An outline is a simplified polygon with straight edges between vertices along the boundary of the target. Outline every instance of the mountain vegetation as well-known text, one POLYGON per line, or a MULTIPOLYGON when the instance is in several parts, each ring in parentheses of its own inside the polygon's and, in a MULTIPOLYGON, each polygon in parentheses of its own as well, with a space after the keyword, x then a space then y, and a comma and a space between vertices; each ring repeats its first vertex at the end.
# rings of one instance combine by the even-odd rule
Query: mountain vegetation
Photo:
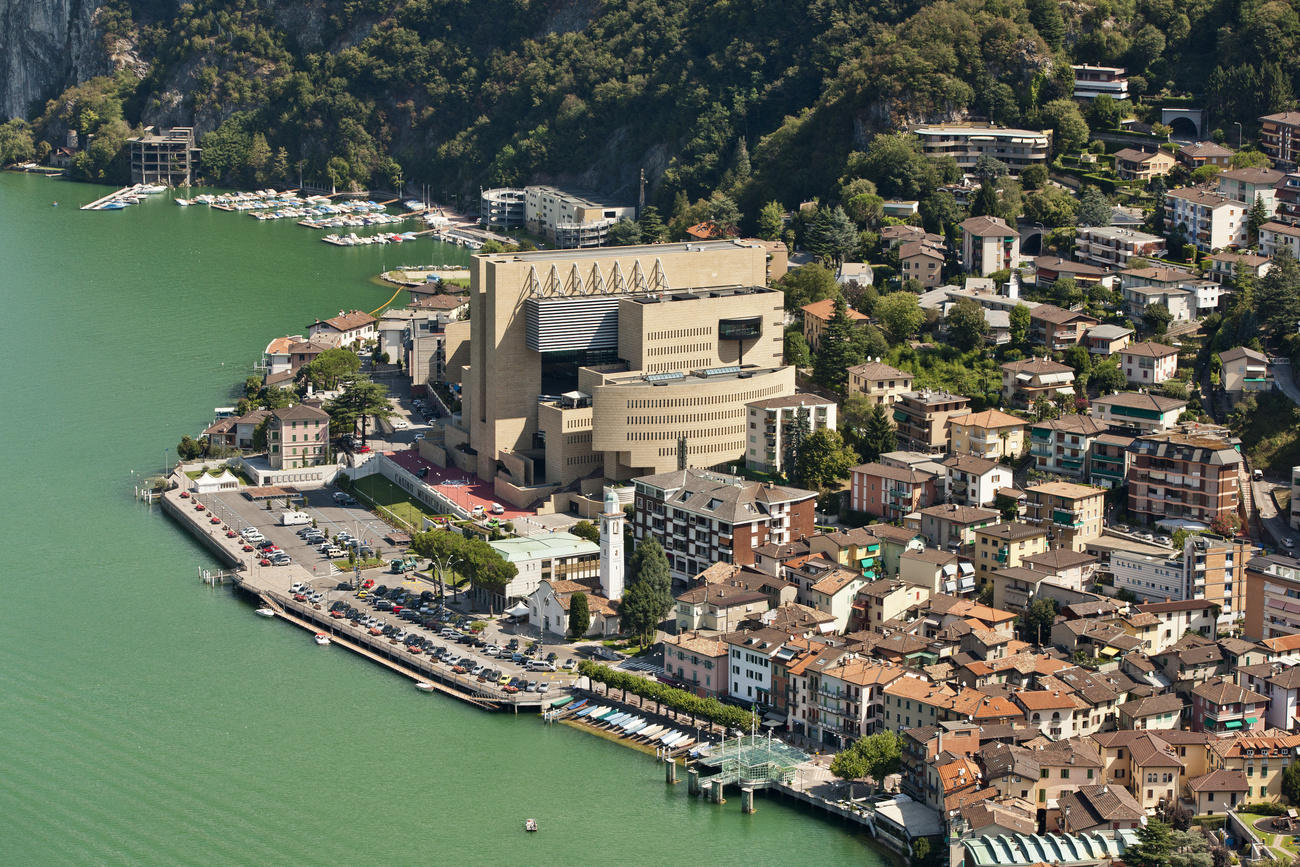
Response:
MULTIPOLYGON (((879 196, 921 198, 927 224, 952 206, 933 186, 954 168, 925 160, 904 136, 888 135, 909 123, 975 117, 1055 131, 1058 148, 1087 141, 1089 126, 1071 101, 1071 61, 1127 66, 1136 96, 1203 94, 1217 127, 1252 126, 1259 113, 1291 106, 1300 58, 1300 17, 1291 4, 1085 0, 1067 5, 1044 0, 816 0, 617 0, 319 0, 306 4, 275 0, 108 0, 97 19, 120 67, 116 75, 85 80, 32 113, 31 148, 47 153, 71 129, 94 136, 73 171, 91 180, 121 179, 121 140, 141 123, 194 125, 202 136, 204 171, 211 180, 240 184, 284 182, 389 187, 403 181, 429 185, 435 196, 471 193, 479 187, 551 180, 596 188, 632 200, 641 168, 651 180, 651 198, 669 218, 693 207, 739 221, 743 231, 777 233, 771 205, 788 208, 813 197, 832 206, 813 232, 828 260, 841 259, 852 245, 852 229, 870 225, 879 196)), ((6 152, 27 153, 28 129, 5 129, 6 152)), ((1051 216, 1059 204, 1039 195, 1033 205, 1051 216)))

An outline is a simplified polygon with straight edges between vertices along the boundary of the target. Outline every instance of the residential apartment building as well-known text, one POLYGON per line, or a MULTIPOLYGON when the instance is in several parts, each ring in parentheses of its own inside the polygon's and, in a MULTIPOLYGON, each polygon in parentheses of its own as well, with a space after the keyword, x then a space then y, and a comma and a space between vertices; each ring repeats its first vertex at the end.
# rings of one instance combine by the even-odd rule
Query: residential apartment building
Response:
POLYGON ((1261 147, 1265 154, 1277 162, 1294 167, 1300 159, 1300 112, 1288 111, 1264 116, 1259 118, 1261 125, 1259 135, 1261 147))
POLYGON ((978 158, 985 155, 995 158, 1006 165, 1010 174, 1017 176, 1029 165, 1046 165, 1050 152, 1051 132, 1003 128, 985 124, 946 124, 917 126, 911 130, 920 140, 924 153, 931 158, 952 156, 965 174, 973 175, 978 158))
POLYGON ((998 490, 1012 486, 1014 477, 1011 468, 993 460, 960 454, 942 461, 948 477, 947 491, 949 500, 954 504, 975 507, 987 506, 995 502, 998 490))
POLYGON ((1021 566, 1024 559, 1047 551, 1047 527, 1016 522, 1008 522, 975 529, 975 563, 977 576, 982 584, 994 570, 1021 566))
POLYGON ((1267 662, 1254 665, 1238 667, 1236 674, 1237 680, 1240 685, 1268 698, 1268 708, 1264 724, 1266 728, 1294 732, 1300 727, 1300 666, 1278 662, 1267 662))
POLYGON ((378 319, 362 311, 353 310, 348 312, 340 311, 338 315, 324 320, 316 320, 309 328, 309 337, 314 341, 328 340, 341 347, 353 347, 377 338, 378 319))
POLYGON ((1147 182, 1156 177, 1163 177, 1173 169, 1177 162, 1173 154, 1162 149, 1148 151, 1132 148, 1124 148, 1114 153, 1116 173, 1121 180, 1147 182))
POLYGON ((949 551, 972 552, 975 544, 975 530, 990 526, 1000 521, 1000 513, 994 509, 948 504, 939 504, 920 510, 919 532, 932 547, 949 551))
POLYGON ((1095 326, 1089 330, 1085 339, 1085 344, 1090 354, 1096 356, 1108 357, 1117 353, 1131 343, 1135 330, 1119 325, 1104 324, 1095 326))
POLYGON ((1232 283, 1240 273, 1248 277, 1261 278, 1273 267, 1269 257, 1250 253, 1241 253, 1229 251, 1222 251, 1204 257, 1203 262, 1208 262, 1210 267, 1209 276, 1221 283, 1232 283))
MULTIPOLYGON (((804 336, 810 348, 815 351, 819 348, 822 335, 830 323, 834 315, 835 303, 834 299, 825 299, 802 306, 804 336)), ((846 314, 854 326, 865 324, 870 318, 851 308, 846 308, 846 314)))
POLYGON ((1260 253, 1269 258, 1276 257, 1280 251, 1285 250, 1289 252, 1293 258, 1300 258, 1300 225, 1295 225, 1274 221, 1269 221, 1261 226, 1258 233, 1260 253))
POLYGON ((848 395, 860 394, 865 396, 871 405, 892 406, 905 393, 911 391, 914 378, 912 373, 899 370, 876 359, 865 363, 848 368, 848 377, 846 385, 848 395))
POLYGON ((1123 485, 1127 476, 1130 453, 1128 449, 1134 437, 1122 434, 1104 433, 1098 435, 1092 440, 1088 456, 1088 469, 1085 477, 1092 486, 1110 489, 1123 485))
POLYGON ((1052 401, 1058 395, 1074 396, 1074 372, 1071 367, 1045 358, 1030 358, 1002 364, 1002 396, 1005 403, 1018 409, 1030 409, 1040 396, 1052 401))
POLYGON ((1125 68, 1085 65, 1072 65, 1074 80, 1074 99, 1091 100, 1101 95, 1106 95, 1117 101, 1128 100, 1128 81, 1125 68))
POLYGON ((1177 154, 1178 160, 1193 170, 1204 165, 1214 165, 1225 169, 1230 167, 1236 151, 1213 142, 1204 141, 1186 145, 1180 148, 1177 154))
POLYGON ((1248 394, 1270 391, 1274 388, 1273 374, 1270 360, 1267 356, 1247 347, 1236 347, 1230 350, 1219 353, 1221 386, 1231 399, 1236 400, 1248 394))
POLYGON ((811 714, 806 727, 806 736, 833 749, 842 749, 859 738, 880 731, 883 726, 883 688, 906 674, 902 667, 851 656, 843 656, 825 665, 811 665, 803 668, 791 678, 801 681, 796 688, 809 696, 811 714))
POLYGON ((127 139, 132 184, 142 184, 172 186, 187 186, 192 182, 194 168, 199 162, 200 149, 196 145, 196 137, 192 127, 173 127, 164 132, 159 132, 151 126, 144 128, 143 135, 127 139))
POLYGON ((1193 731, 1204 731, 1213 733, 1236 732, 1259 732, 1264 730, 1268 704, 1268 697, 1241 686, 1226 677, 1219 677, 1197 685, 1191 691, 1192 706, 1190 726, 1193 731))
POLYGON ((621 219, 636 220, 636 206, 607 204, 582 194, 561 190, 553 186, 538 185, 524 187, 524 224, 531 233, 542 236, 562 248, 600 247, 607 241, 609 229, 621 219))
POLYGON ((1284 172, 1261 166, 1247 168, 1229 169, 1222 172, 1216 178, 1217 192, 1235 201, 1243 203, 1249 208, 1258 200, 1262 202, 1269 216, 1275 214, 1277 209, 1277 187, 1286 177, 1284 172))
POLYGON ((945 258, 944 248, 926 241, 907 241, 899 246, 899 256, 901 276, 904 281, 911 279, 917 280, 924 289, 931 289, 938 286, 943 282, 942 275, 945 258))
POLYGON ((1105 423, 1088 415, 1073 414, 1054 419, 1032 423, 1029 430, 1030 450, 1036 468, 1042 471, 1084 479, 1088 470, 1088 461, 1093 440, 1108 429, 1105 423))
POLYGON ((749 469, 771 474, 780 474, 787 471, 786 460, 792 437, 811 434, 821 430, 835 430, 838 406, 835 401, 804 393, 768 398, 748 403, 746 465, 749 469))
POLYGON ((1111 282, 1107 268, 1079 261, 1075 261, 1054 256, 1038 256, 1033 260, 1035 285, 1041 288, 1049 288, 1055 284, 1057 280, 1067 277, 1074 280, 1077 286, 1086 289, 1111 282))
POLYGON ((992 409, 953 418, 950 422, 950 451, 957 455, 970 455, 994 461, 1018 457, 1024 449, 1025 420, 1015 416, 992 409))
POLYGON ((753 565, 754 549, 769 542, 782 544, 814 534, 813 517, 816 492, 748 481, 739 477, 690 468, 634 479, 635 513, 631 524, 637 542, 653 535, 662 545, 675 578, 687 580, 717 562, 753 565))
POLYGON ((1277 217, 1293 225, 1300 221, 1300 173, 1293 171, 1288 173, 1283 181, 1278 184, 1276 189, 1277 217))
POLYGON ((986 277, 1001 270, 1013 270, 1021 266, 1019 232, 1000 218, 985 216, 967 218, 960 225, 962 232, 962 267, 967 272, 986 277))
POLYGON ((1076 232, 1075 256, 1079 261, 1104 268, 1128 268, 1132 259, 1139 258, 1163 257, 1167 251, 1165 238, 1131 229, 1106 226, 1080 227, 1076 232))
POLYGON ((1173 377, 1177 371, 1179 349, 1149 340, 1125 347, 1120 353, 1120 368, 1131 385, 1148 386, 1161 383, 1173 377))
POLYGON ((1088 486, 1062 482, 1050 482, 1027 488, 1024 521, 1046 528, 1054 537, 1054 546, 1080 552, 1085 550, 1089 541, 1101 536, 1104 507, 1104 490, 1088 486))
POLYGON ((1300 635, 1300 561, 1289 555, 1258 555, 1247 564, 1244 636, 1251 640, 1265 640, 1300 635))
POLYGON ((768 595, 756 589, 707 582, 682 592, 675 597, 675 619, 677 631, 683 633, 704 630, 712 634, 724 633, 738 630, 744 621, 757 619, 772 607, 768 595))
POLYGON ((747 704, 763 707, 772 705, 772 675, 773 661, 789 638, 787 634, 774 629, 764 628, 758 630, 732 633, 722 636, 729 649, 728 664, 728 694, 733 700, 747 704))
POLYGON ((1112 432, 1128 433, 1133 435, 1159 433, 1172 429, 1187 406, 1187 401, 1144 392, 1122 392, 1111 395, 1101 396, 1094 400, 1089 409, 1090 414, 1107 425, 1112 432))
POLYGON ((1031 310, 1030 331, 1030 339, 1033 344, 1045 347, 1051 351, 1059 351, 1081 343, 1090 329, 1099 324, 1099 320, 1081 312, 1063 309, 1054 305, 1044 303, 1038 305, 1031 310))
POLYGON ((941 454, 947 451, 950 437, 949 426, 952 420, 969 414, 969 398, 940 391, 923 390, 901 393, 893 406, 893 415, 900 448, 931 454, 941 454))
POLYGON ((272 410, 267 425, 267 441, 268 461, 272 470, 293 469, 320 465, 328 459, 329 425, 330 417, 324 410, 302 403, 289 407, 272 410))
POLYGON ((727 694, 728 685, 729 645, 717 636, 704 636, 696 632, 686 632, 674 635, 663 635, 660 640, 666 675, 675 681, 678 686, 700 697, 718 697, 727 694))
POLYGON ((1171 230, 1176 229, 1191 243, 1203 251, 1208 252, 1226 247, 1246 245, 1247 239, 1247 226, 1246 213, 1249 206, 1221 194, 1193 187, 1176 189, 1168 192, 1165 199, 1165 223, 1171 230))
POLYGON ((1244 799, 1253 802, 1264 801, 1277 802, 1281 800, 1281 780, 1284 769, 1297 759, 1297 752, 1300 748, 1300 735, 1292 734, 1282 735, 1253 733, 1232 737, 1217 738, 1209 744, 1209 759, 1212 770, 1238 771, 1245 775, 1248 787, 1244 799))
POLYGON ((1132 457, 1127 476, 1129 512, 1153 522, 1169 519, 1195 522, 1208 526, 1218 519, 1234 515, 1238 509, 1241 456, 1232 444, 1223 439, 1200 434, 1165 433, 1137 437, 1129 448, 1132 457))
POLYGON ((853 510, 890 521, 900 520, 906 515, 933 504, 936 500, 936 476, 932 473, 914 469, 906 469, 878 463, 867 463, 853 468, 851 473, 850 502, 853 510))

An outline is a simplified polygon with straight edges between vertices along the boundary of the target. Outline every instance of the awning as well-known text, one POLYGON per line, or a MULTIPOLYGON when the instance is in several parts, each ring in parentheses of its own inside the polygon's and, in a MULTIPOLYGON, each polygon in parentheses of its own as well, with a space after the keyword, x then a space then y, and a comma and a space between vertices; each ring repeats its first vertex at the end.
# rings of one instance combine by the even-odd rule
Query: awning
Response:
POLYGON ((1100 650, 1100 655, 1106 657, 1113 657, 1119 653, 1118 649, 1111 647, 1107 647, 1100 650))
POLYGON ((505 616, 516 617, 521 617, 529 615, 529 608, 524 602, 520 601, 514 606, 504 612, 505 616))
POLYGON ((1249 717, 1244 721, 1248 725, 1254 725, 1257 721, 1257 717, 1249 717))
POLYGON ((1223 724, 1225 729, 1234 729, 1241 728, 1243 724, 1241 720, 1231 720, 1223 724))

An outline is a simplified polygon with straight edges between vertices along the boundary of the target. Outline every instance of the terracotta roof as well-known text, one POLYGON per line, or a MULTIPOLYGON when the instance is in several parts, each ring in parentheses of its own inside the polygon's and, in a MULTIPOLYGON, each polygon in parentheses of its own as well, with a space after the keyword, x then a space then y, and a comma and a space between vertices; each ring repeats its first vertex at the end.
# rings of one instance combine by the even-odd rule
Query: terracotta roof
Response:
POLYGON ((848 368, 849 374, 872 381, 897 379, 901 378, 911 380, 914 375, 897 369, 889 365, 878 362, 869 362, 848 368))
POLYGON ((988 429, 994 429, 1008 427, 1023 427, 1027 422, 1023 419, 992 408, 981 412, 968 414, 952 420, 952 424, 967 427, 978 427, 988 429))
POLYGON ((1287 176, 1284 172, 1263 166, 1226 169, 1219 173, 1217 179, 1224 179, 1257 185, 1273 186, 1287 176))
POLYGON ((1178 354, 1179 350, 1174 347, 1152 341, 1144 341, 1144 342, 1132 344, 1120 350, 1121 354, 1155 358, 1160 358, 1178 354))
POLYGON ((909 529, 887 524, 871 524, 866 527, 880 539, 898 543, 906 543, 920 537, 919 532, 909 529))
POLYGON ((1000 514, 997 510, 952 504, 942 504, 921 509, 919 514, 962 524, 970 524, 982 521, 988 521, 996 519, 1000 514))
POLYGON ((1077 700, 1067 692, 1043 690, 1022 690, 1015 693, 1015 701, 1027 710, 1033 711, 1067 709, 1073 710, 1079 707, 1077 700))
POLYGON ((1037 422, 1031 425, 1031 429, 1041 429, 1088 436, 1100 434, 1108 430, 1108 424, 1090 415, 1071 414, 1060 418, 1037 422))
POLYGON ((1099 320, 1080 311, 1072 311, 1053 305, 1044 303, 1040 304, 1031 311, 1031 319, 1038 319, 1056 324, 1062 324, 1082 320, 1086 320, 1096 324, 1099 320))
POLYGON ((876 463, 868 463, 854 467, 851 472, 897 481, 908 482, 914 484, 921 484, 936 479, 935 474, 913 469, 907 469, 876 463))
POLYGON ((1124 787, 1116 784, 1098 784, 1084 786, 1062 793, 1057 803, 1062 810, 1069 810, 1069 825, 1072 830, 1116 823, 1137 822, 1145 818, 1145 810, 1124 787))
POLYGON ((980 535, 989 535, 1005 541, 1023 539, 1046 535, 1046 531, 1035 526, 1017 522, 1007 522, 1000 524, 976 529, 976 533, 980 535))
POLYGON ((1228 148, 1219 145, 1213 142, 1206 141, 1187 145, 1180 149, 1179 153, 1199 157, 1213 157, 1232 156, 1235 152, 1228 148))
POLYGON ((793 407, 808 407, 833 405, 836 401, 807 393, 797 393, 792 395, 774 397, 752 401, 744 404, 748 407, 763 409, 793 407))
POLYGON ((978 768, 973 761, 964 756, 953 761, 939 765, 936 769, 940 778, 943 791, 945 795, 966 787, 978 785, 980 773, 978 768))
POLYGON ((1021 562, 1030 564, 1034 566, 1044 566, 1042 570, 1035 569, 1034 572, 1044 572, 1077 567, 1097 562, 1098 558, 1092 555, 1065 548, 1056 548, 1043 553, 1023 558, 1021 562))
POLYGON ((1119 406, 1130 408, 1153 410, 1163 413, 1182 408, 1187 406, 1187 401, 1162 395, 1138 392, 1120 392, 1115 394, 1098 397, 1092 401, 1092 405, 1119 406))
POLYGON ((1047 359, 1032 358, 1005 363, 1001 365, 1001 370, 1013 373, 1044 374, 1061 373, 1070 373, 1073 378, 1074 371, 1071 367, 1047 359))
POLYGON ((945 258, 941 248, 937 247, 934 243, 926 240, 906 241, 899 246, 899 259, 903 260, 918 257, 923 257, 942 261, 945 258))
POLYGON ((1172 154, 1158 150, 1152 151, 1148 151, 1132 148, 1126 148, 1116 151, 1113 155, 1116 159, 1141 163, 1148 162, 1158 155, 1162 153, 1166 156, 1172 158, 1172 154))
POLYGON ((340 332, 344 332, 375 324, 379 320, 362 311, 354 310, 323 320, 317 320, 316 325, 325 324, 340 332))
POLYGON ((981 476, 1001 466, 998 462, 975 456, 962 454, 951 457, 943 461, 943 466, 962 472, 971 473, 981 476))
MULTIPOLYGON (((829 321, 834 316, 835 300, 829 298, 801 306, 801 311, 818 319, 829 321)), ((848 306, 845 311, 849 319, 864 321, 870 318, 848 306)))
POLYGON ((845 569, 836 569, 813 585, 811 589, 817 592, 828 596, 832 596, 840 592, 854 582, 862 580, 862 574, 845 569))
POLYGON ((1104 489, 1088 486, 1065 482, 1049 482, 1027 488, 1027 493, 1037 493, 1071 500, 1104 495, 1104 489))
POLYGON ((1149 716, 1180 712, 1184 706, 1183 700, 1173 693, 1164 693, 1156 695, 1138 699, 1121 704, 1116 708, 1120 712, 1134 719, 1138 719, 1149 716))
POLYGON ((1224 352, 1219 353, 1220 362, 1233 361, 1243 358, 1254 361, 1265 363, 1269 361, 1267 356, 1255 350, 1243 346, 1239 346, 1224 352))
POLYGON ((1226 704, 1247 703, 1260 703, 1268 701, 1268 697, 1247 689, 1225 679, 1216 681, 1208 681, 1197 686, 1192 691, 1192 695, 1200 698, 1210 703, 1221 706, 1226 704))
POLYGON ((1226 205, 1242 206, 1242 203, 1233 200, 1222 194, 1195 187, 1173 189, 1166 193, 1166 199, 1176 199, 1211 208, 1215 208, 1226 205))
POLYGON ((1261 643, 1274 653, 1281 653, 1300 650, 1300 633, 1291 635, 1283 636, 1268 639, 1264 639, 1261 643))
POLYGON ((688 632, 674 635, 664 635, 661 639, 662 644, 674 646, 700 655, 714 658, 726 656, 728 652, 728 644, 715 636, 702 636, 697 632, 688 632))

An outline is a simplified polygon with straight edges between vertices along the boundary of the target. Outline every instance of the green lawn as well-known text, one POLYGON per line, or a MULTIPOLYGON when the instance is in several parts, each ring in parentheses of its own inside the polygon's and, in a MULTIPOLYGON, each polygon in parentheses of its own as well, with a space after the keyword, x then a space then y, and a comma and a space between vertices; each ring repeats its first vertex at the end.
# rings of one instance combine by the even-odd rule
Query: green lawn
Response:
POLYGON ((1274 834, 1256 827, 1256 822, 1267 817, 1259 814, 1238 812, 1239 817, 1248 824, 1266 845, 1283 849, 1293 854, 1300 854, 1300 850, 1296 846, 1293 836, 1288 834, 1274 834))
POLYGON ((380 514, 389 516, 413 532, 419 532, 423 526, 423 517, 434 518, 441 517, 440 513, 411 498, 406 492, 385 477, 378 475, 371 475, 356 480, 352 487, 367 503, 379 507, 380 514))
POLYGON ((371 558, 351 564, 346 558, 333 561, 333 564, 341 570, 347 572, 352 570, 355 566, 359 565, 362 570, 378 567, 386 566, 387 561, 380 558, 371 558))

